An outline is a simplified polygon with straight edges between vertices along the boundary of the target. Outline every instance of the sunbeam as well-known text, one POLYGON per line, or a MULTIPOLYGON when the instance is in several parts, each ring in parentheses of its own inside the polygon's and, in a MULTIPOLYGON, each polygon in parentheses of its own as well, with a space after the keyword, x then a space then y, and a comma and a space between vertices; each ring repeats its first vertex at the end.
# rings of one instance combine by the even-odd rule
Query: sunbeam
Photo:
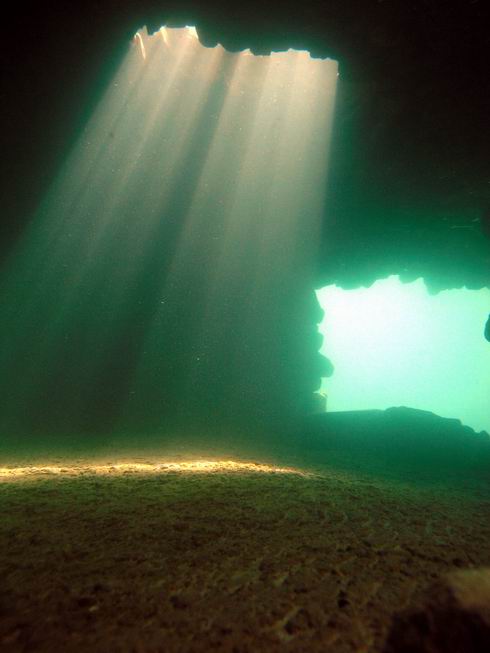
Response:
POLYGON ((124 429, 128 424, 143 430, 159 427, 172 416, 208 415, 213 422, 219 414, 280 412, 305 402, 293 379, 302 367, 291 362, 291 371, 284 376, 284 356, 288 347, 281 325, 287 313, 299 314, 303 294, 310 288, 323 205, 337 73, 335 61, 311 58, 307 52, 291 50, 262 56, 201 46, 195 27, 171 28, 164 26, 150 36, 145 28, 137 32, 116 75, 58 175, 17 251, 12 255, 4 282, 6 302, 3 325, 11 343, 1 360, 7 381, 2 398, 4 428, 124 429), (279 379, 289 376, 287 392, 279 379))

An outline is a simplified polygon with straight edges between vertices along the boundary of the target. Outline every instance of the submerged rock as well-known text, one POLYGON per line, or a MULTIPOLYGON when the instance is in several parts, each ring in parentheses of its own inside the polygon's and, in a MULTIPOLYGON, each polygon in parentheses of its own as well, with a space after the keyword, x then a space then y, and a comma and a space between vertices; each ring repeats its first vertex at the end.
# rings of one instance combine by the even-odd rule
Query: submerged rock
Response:
POLYGON ((395 616, 383 653, 487 653, 490 649, 490 567, 480 569, 460 570, 449 574, 433 586, 429 592, 424 609, 400 613, 395 616))

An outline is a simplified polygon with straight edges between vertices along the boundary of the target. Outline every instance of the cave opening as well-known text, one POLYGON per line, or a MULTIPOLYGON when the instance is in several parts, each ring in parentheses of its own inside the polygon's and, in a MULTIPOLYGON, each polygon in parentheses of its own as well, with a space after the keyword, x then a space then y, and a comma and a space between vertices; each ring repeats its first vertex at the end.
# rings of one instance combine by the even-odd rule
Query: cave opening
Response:
POLYGON ((319 289, 316 294, 325 314, 319 329, 324 338, 322 352, 330 358, 335 367, 335 374, 323 381, 321 390, 327 397, 327 411, 347 411, 381 409, 402 406, 434 413, 441 417, 458 419, 475 430, 490 433, 490 413, 488 405, 488 371, 490 367, 490 350, 483 334, 490 303, 490 290, 452 289, 430 295, 422 279, 406 284, 394 275, 366 287, 346 290, 333 285, 319 289))

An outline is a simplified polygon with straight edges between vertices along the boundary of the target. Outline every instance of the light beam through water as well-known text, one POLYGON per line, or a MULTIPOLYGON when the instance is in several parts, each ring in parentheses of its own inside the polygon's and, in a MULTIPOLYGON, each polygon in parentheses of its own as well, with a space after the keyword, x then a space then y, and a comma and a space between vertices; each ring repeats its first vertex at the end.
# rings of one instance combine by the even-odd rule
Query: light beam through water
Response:
POLYGON ((287 412, 304 402, 298 375, 309 373, 295 356, 289 335, 301 329, 301 297, 310 289, 323 204, 337 71, 336 62, 311 58, 306 52, 290 51, 261 56, 202 47, 195 28, 162 28, 150 37, 145 28, 138 31, 119 70, 48 193, 19 248, 11 258, 3 281, 2 332, 10 346, 1 355, 3 429, 76 429, 159 428, 173 417, 207 414, 212 422, 222 414, 287 412))

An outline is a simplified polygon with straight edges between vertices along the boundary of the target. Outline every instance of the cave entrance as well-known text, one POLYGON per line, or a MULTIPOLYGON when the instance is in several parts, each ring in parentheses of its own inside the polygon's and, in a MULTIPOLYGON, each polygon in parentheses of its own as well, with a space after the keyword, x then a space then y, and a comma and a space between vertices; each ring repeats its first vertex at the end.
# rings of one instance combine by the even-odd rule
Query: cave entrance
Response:
POLYGON ((332 285, 317 290, 317 297, 326 314, 319 327, 324 339, 321 353, 329 357, 336 368, 333 377, 323 380, 322 391, 328 396, 328 411, 383 409, 395 406, 404 406, 432 412, 442 417, 456 418, 477 431, 490 431, 490 347, 483 334, 490 306, 490 290, 447 290, 434 295, 429 294, 422 279, 404 284, 395 276, 375 282, 371 287, 345 290, 332 285))

